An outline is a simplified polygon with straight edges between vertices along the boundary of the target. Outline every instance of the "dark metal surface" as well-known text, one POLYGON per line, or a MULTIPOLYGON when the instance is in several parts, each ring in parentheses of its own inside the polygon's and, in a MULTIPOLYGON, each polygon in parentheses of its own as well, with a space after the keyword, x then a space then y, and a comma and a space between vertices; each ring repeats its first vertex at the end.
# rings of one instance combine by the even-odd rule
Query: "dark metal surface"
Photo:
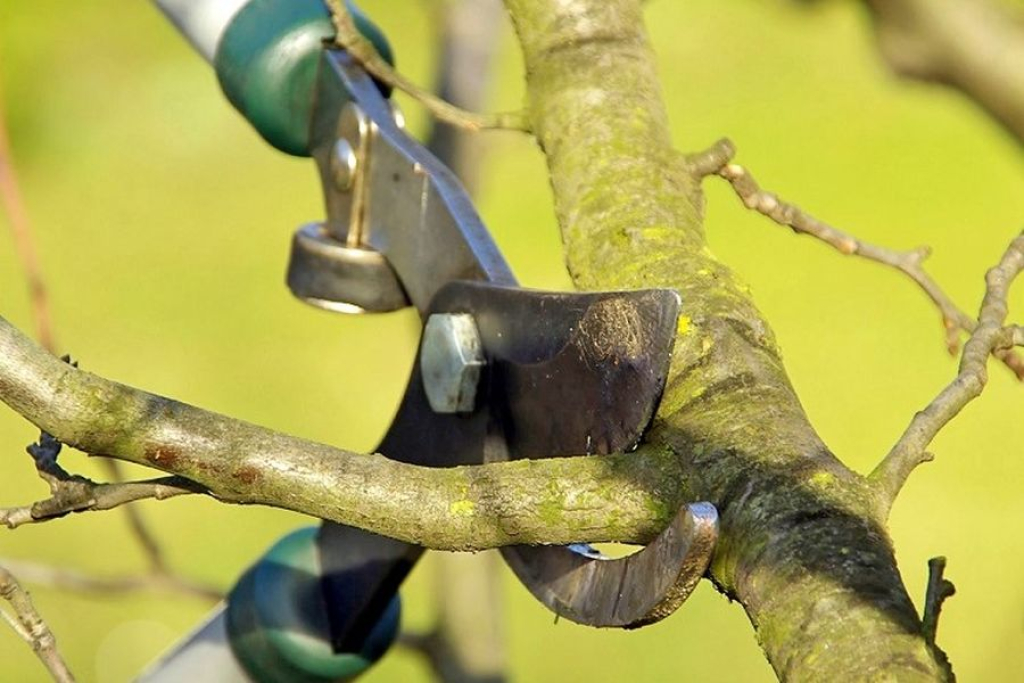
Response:
MULTIPOLYGON (((467 415, 435 413, 429 405, 417 361, 399 411, 377 451, 393 459, 420 465, 449 466, 512 459, 607 453, 631 449, 640 439, 653 414, 663 388, 676 327, 679 305, 678 295, 670 290, 600 293, 554 293, 455 281, 440 291, 428 313, 470 313, 475 318, 486 363, 481 380, 477 410, 467 415)), ((326 523, 321 530, 322 561, 332 626, 339 649, 360 643, 423 549, 350 527, 326 523)), ((600 562, 613 572, 619 561, 596 560, 567 547, 521 547, 504 550, 514 569, 546 605, 574 618, 560 606, 587 599, 580 591, 594 586, 535 583, 549 574, 541 566, 553 561, 560 567, 600 562)))
POLYGON ((318 307, 343 312, 387 312, 408 306, 408 301, 395 273, 387 261, 379 252, 349 246, 330 237, 321 224, 308 224, 294 234, 286 281, 290 290, 298 297, 318 307))
POLYGON ((683 507, 672 522, 653 542, 631 555, 616 560, 590 554, 558 552, 561 548, 543 547, 513 547, 501 549, 506 561, 535 597, 559 615, 578 623, 606 627, 635 628, 655 622, 673 613, 691 593, 707 569, 717 537, 718 517, 715 507, 707 503, 694 503, 683 507))

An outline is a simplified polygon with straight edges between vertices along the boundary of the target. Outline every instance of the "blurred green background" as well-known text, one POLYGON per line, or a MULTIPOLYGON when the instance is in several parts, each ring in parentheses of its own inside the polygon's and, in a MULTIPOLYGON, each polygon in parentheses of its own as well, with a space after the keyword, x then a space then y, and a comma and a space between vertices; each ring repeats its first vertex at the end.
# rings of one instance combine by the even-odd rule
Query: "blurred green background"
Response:
MULTIPOLYGON (((52 295, 58 343, 92 372, 283 431, 353 449, 371 449, 389 421, 411 363, 418 327, 411 313, 359 318, 330 315, 296 303, 282 284, 290 232, 322 214, 313 165, 271 151, 223 100, 210 70, 147 2, 0 2, 0 75, 16 160, 52 295)), ((780 0, 649 2, 647 14, 678 147, 694 151, 727 134, 739 145, 739 158, 767 187, 867 239, 895 247, 934 246, 931 271, 961 305, 974 312, 983 290, 983 275, 1024 223, 1022 150, 974 107, 953 93, 893 80, 881 65, 859 6, 835 1, 810 9, 780 0)), ((911 283, 878 266, 849 259, 745 212, 722 184, 710 182, 706 228, 714 251, 746 280, 778 335, 792 379, 822 436, 847 464, 864 473, 881 457, 908 421, 953 375, 936 312, 911 283)), ((938 460, 915 474, 895 508, 891 526, 907 586, 920 605, 929 557, 944 553, 958 593, 944 608, 938 636, 963 680, 1014 680, 1024 668, 1024 396, 1008 373, 993 363, 989 389, 933 445, 938 460)), ((597 631, 555 621, 506 575, 507 631, 514 677, 519 681, 637 680, 757 681, 773 679, 741 610, 704 584, 676 616, 638 632, 597 631)), ((122 682, 188 630, 209 607, 199 600, 158 594, 100 598, 36 587, 32 593, 81 681, 122 682)), ((496 132, 486 136, 487 158, 479 208, 524 284, 537 287, 566 287, 542 156, 528 138, 496 132)), ((290 513, 192 499, 143 504, 143 513, 163 537, 171 563, 183 572, 223 587, 284 531, 312 521, 290 513)), ((0 534, 0 557, 28 559, 115 576, 145 566, 120 512, 76 516, 0 534)), ((388 30, 404 73, 429 84, 435 51, 425 2, 365 1, 361 4, 388 30)), ((6 454, 0 473, 0 505, 23 504, 45 494, 21 448, 37 435, 29 424, 0 408, 0 440, 6 454)), ((0 237, 0 313, 26 331, 31 329, 27 292, 7 234, 0 237)), ((491 108, 515 108, 523 97, 521 66, 512 34, 506 30, 491 108)), ((44 673, 24 643, 0 629, 0 681, 44 680, 44 673)), ((418 566, 406 589, 406 623, 417 628, 431 623, 431 563, 418 566)), ((418 659, 395 651, 365 678, 368 682, 429 680, 418 659)), ((62 458, 68 469, 99 477, 96 464, 71 451, 62 458)), ((425 131, 423 112, 404 102, 412 130, 425 131)), ((1024 287, 1017 287, 1014 311, 1022 311, 1024 287)))

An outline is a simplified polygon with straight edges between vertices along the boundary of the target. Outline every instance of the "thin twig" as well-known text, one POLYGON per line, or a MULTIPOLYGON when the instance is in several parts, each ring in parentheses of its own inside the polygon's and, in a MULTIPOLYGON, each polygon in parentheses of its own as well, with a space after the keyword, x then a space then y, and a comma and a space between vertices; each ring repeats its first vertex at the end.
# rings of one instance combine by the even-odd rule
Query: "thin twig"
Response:
POLYGON ((24 273, 29 289, 37 337, 41 346, 54 354, 55 342, 48 295, 32 233, 30 222, 12 161, 11 149, 4 117, 4 100, 0 89, 0 207, 8 218, 16 252, 24 273))
POLYGON ((56 647, 56 640, 52 632, 35 608, 28 593, 5 567, 0 567, 0 597, 8 603, 14 611, 13 616, 4 611, 4 618, 17 634, 30 645, 37 656, 47 669, 55 682, 62 683, 73 683, 74 678, 56 647))
POLYGON ((42 585, 53 588, 90 594, 121 594, 139 592, 169 592, 191 595, 204 600, 217 601, 224 597, 223 591, 204 583, 187 579, 171 573, 160 573, 154 572, 124 576, 97 576, 80 571, 33 562, 2 558, 0 564, 7 567, 25 582, 42 585))
POLYGON ((162 500, 176 496, 204 492, 203 488, 183 478, 174 476, 140 481, 113 483, 97 483, 82 477, 75 476, 58 484, 50 498, 38 501, 30 505, 0 509, 0 523, 12 529, 27 524, 48 521, 75 512, 107 510, 140 500, 153 499, 162 500))
POLYGON ((345 49, 366 68, 369 73, 387 85, 405 92, 417 100, 438 119, 471 130, 494 129, 508 129, 529 132, 529 125, 523 112, 511 112, 484 114, 467 111, 448 102, 412 82, 396 71, 383 59, 369 40, 362 36, 342 0, 326 0, 337 32, 336 44, 345 49))
MULTIPOLYGON (((866 242, 821 221, 796 206, 783 201, 774 194, 761 188, 746 168, 730 162, 735 155, 735 149, 729 140, 722 139, 706 151, 687 157, 692 169, 702 175, 718 175, 728 181, 745 206, 796 232, 812 236, 828 244, 844 255, 855 255, 894 268, 912 279, 938 308, 945 331, 947 350, 954 355, 960 350, 960 332, 973 333, 978 323, 957 306, 923 268, 923 262, 931 252, 926 246, 907 251, 896 251, 866 242)), ((1024 380, 1024 359, 1009 349, 999 349, 994 353, 1020 380, 1024 380)))
POLYGON ((930 646, 935 646, 938 621, 944 601, 955 594, 955 585, 943 577, 946 565, 946 558, 941 556, 930 559, 928 563, 929 571, 922 622, 922 629, 925 640, 930 646))
POLYGON ((0 508, 0 523, 12 529, 25 524, 46 521, 60 517, 72 512, 107 510, 140 500, 149 499, 161 500, 181 495, 207 492, 204 488, 183 477, 173 476, 140 481, 109 483, 96 483, 85 477, 70 474, 56 462, 61 449, 61 442, 43 430, 38 442, 30 445, 26 449, 33 458, 38 474, 49 485, 51 497, 29 505, 9 508, 0 508))
POLYGON ((923 410, 917 413, 900 439, 869 477, 879 489, 885 504, 890 506, 912 470, 918 465, 932 458, 925 450, 939 431, 971 401, 980 395, 987 381, 987 358, 1005 338, 1007 328, 1003 327, 1008 308, 1007 299, 1010 285, 1024 267, 1024 232, 1012 241, 998 264, 986 273, 986 291, 979 313, 979 323, 964 347, 957 377, 923 410))
POLYGON ((1003 337, 1000 343, 1000 347, 1007 348, 1014 346, 1024 346, 1024 326, 1020 325, 1011 325, 1004 328, 1003 337))

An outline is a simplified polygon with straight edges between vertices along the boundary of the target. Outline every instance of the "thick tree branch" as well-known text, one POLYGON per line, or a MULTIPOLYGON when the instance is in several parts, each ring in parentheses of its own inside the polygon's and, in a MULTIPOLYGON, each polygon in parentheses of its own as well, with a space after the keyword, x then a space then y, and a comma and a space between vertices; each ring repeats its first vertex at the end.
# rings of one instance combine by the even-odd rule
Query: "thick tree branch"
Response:
POLYGON ((0 400, 64 443, 91 454, 103 455, 160 469, 197 483, 225 502, 272 505, 372 531, 435 549, 476 550, 520 543, 565 543, 579 541, 647 541, 657 535, 679 509, 677 464, 663 451, 596 457, 563 458, 444 469, 412 466, 379 456, 356 454, 281 434, 102 379, 50 356, 0 317, 0 400))
POLYGON ((1024 267, 1024 233, 1011 242, 998 265, 989 270, 986 276, 986 292, 979 313, 979 323, 964 348, 957 377, 925 408, 917 414, 899 440, 869 477, 882 492, 883 498, 890 506, 915 467, 932 458, 925 450, 941 429, 971 401, 981 394, 987 381, 987 360, 992 351, 1006 341, 1007 331, 1003 326, 1008 312, 1007 299, 1010 285, 1024 267))
POLYGON ((52 632, 35 608, 28 593, 5 567, 0 567, 0 598, 10 604, 14 612, 13 616, 0 608, 0 614, 16 633, 31 646, 37 656, 57 683, 73 683, 74 678, 57 649, 56 640, 52 632))
POLYGON ((670 448, 683 468, 683 492, 689 500, 711 500, 721 513, 721 537, 710 572, 717 586, 744 605, 771 664, 783 680, 936 680, 945 674, 921 634, 920 621, 899 576, 874 489, 833 457, 812 429, 785 374, 771 331, 731 272, 708 252, 703 233, 700 174, 673 149, 638 0, 578 0, 558 3, 506 0, 524 52, 530 120, 547 158, 570 273, 581 289, 609 289, 663 286, 677 289, 685 303, 668 382, 646 449, 670 448))
POLYGON ((863 0, 871 12, 882 55, 895 72, 906 77, 945 84, 961 91, 1006 128, 1019 142, 1024 143, 1024 71, 1019 67, 1024 61, 1024 16, 1004 3, 993 0, 863 0))

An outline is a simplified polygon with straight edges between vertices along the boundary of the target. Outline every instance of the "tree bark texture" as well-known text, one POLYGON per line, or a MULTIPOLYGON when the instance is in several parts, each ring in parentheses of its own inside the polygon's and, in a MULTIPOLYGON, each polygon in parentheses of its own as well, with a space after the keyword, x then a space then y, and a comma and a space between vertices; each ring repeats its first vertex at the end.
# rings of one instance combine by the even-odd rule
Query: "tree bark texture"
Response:
POLYGON ((527 73, 529 121, 547 158, 568 269, 580 289, 671 287, 682 293, 683 309, 668 385, 645 449, 669 449, 683 468, 682 492, 685 499, 713 501, 721 516, 721 535, 710 576, 720 589, 742 604, 775 671, 784 680, 935 680, 947 673, 922 637, 919 619, 902 583, 886 528, 883 494, 832 456, 813 430, 785 374, 771 331, 734 275, 707 250, 702 227, 703 200, 699 176, 672 147, 639 0, 572 0, 539 3, 528 0, 505 0, 522 44, 527 73))

